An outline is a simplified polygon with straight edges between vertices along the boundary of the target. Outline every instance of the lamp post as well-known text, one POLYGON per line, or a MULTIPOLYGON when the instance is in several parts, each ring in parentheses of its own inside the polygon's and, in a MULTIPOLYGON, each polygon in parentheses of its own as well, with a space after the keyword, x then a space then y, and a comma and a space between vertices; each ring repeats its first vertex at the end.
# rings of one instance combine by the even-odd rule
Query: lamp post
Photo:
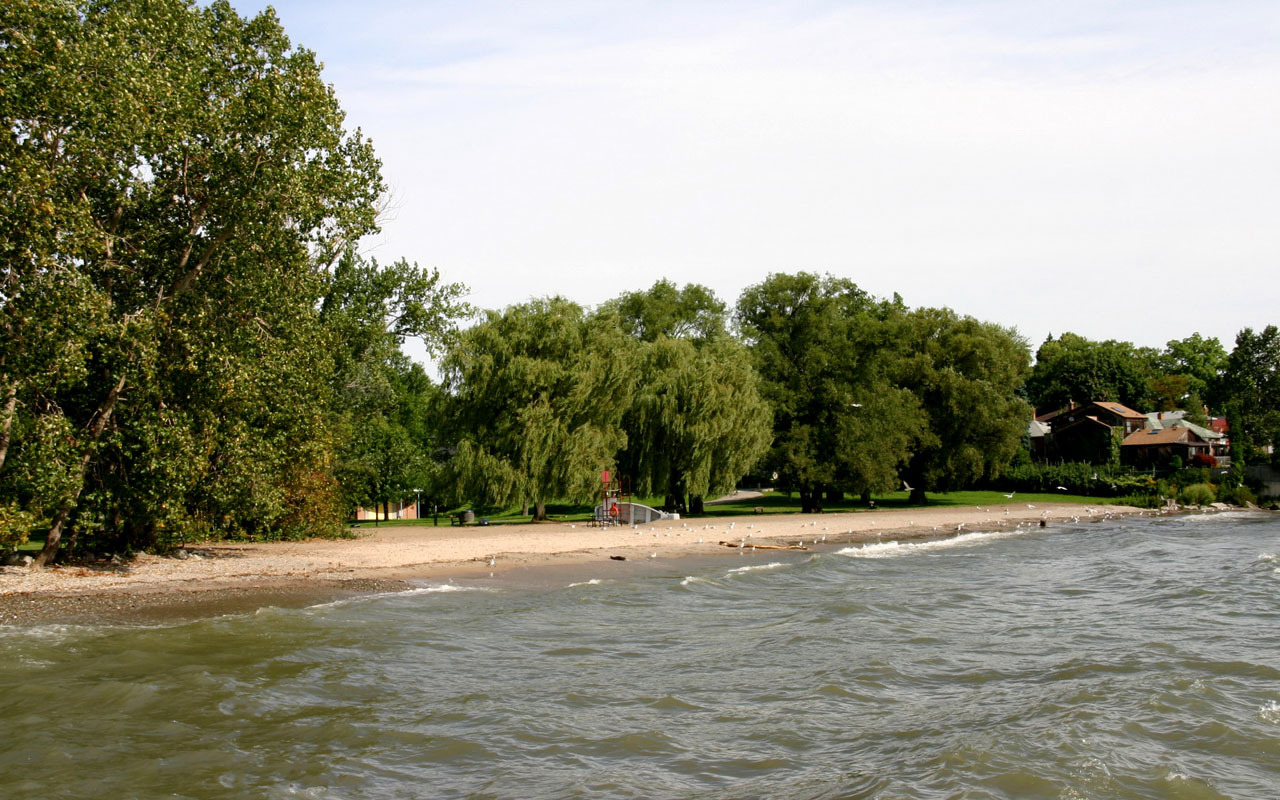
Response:
POLYGON ((420 489, 416 488, 413 490, 415 493, 415 522, 421 519, 420 489))

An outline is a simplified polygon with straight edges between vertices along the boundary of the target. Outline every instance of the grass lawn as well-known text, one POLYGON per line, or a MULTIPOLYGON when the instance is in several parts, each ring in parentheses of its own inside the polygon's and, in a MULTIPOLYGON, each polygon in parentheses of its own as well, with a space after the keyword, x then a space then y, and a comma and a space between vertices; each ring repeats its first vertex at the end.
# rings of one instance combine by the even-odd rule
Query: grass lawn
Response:
MULTIPOLYGON (((1094 497, 1064 493, 1017 493, 1011 498, 998 491, 973 490, 947 493, 934 493, 927 496, 928 502, 924 505, 908 503, 909 494, 904 491, 873 495, 876 507, 882 509, 928 507, 993 507, 1056 502, 1093 505, 1116 504, 1120 499, 1094 497)), ((777 492, 768 492, 762 497, 746 499, 705 506, 705 516, 754 516, 757 508, 762 508, 766 514, 801 514, 799 496, 777 492)), ((491 525, 530 523, 532 516, 522 514, 519 506, 502 509, 475 509, 475 520, 487 519, 491 525)), ((567 504, 548 504, 548 516, 554 522, 589 522, 592 518, 594 506, 579 506, 567 504)), ((824 503, 824 512, 864 512, 870 510, 856 497, 849 497, 838 503, 824 503)), ((378 522, 376 527, 432 525, 432 519, 428 517, 421 520, 391 520, 378 522)), ((635 498, 635 502, 660 508, 663 498, 635 498)), ((375 527, 373 520, 351 524, 352 528, 362 529, 375 527)), ((440 527, 450 526, 449 514, 441 512, 440 527)))

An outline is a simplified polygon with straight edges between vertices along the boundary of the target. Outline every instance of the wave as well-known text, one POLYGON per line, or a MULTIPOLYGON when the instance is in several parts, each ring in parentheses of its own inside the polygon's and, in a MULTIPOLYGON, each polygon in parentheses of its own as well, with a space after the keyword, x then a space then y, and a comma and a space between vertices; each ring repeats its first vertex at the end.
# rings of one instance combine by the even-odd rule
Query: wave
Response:
POLYGON ((1022 531, 994 531, 962 534, 951 538, 903 543, 892 541, 845 548, 835 552, 839 555, 864 558, 884 558, 906 556, 922 552, 980 545, 992 541, 1020 535, 1022 531))
MULTIPOLYGON (((389 598, 413 596, 427 594, 476 591, 483 592, 492 590, 482 587, 459 586, 455 584, 439 584, 427 586, 417 587, 399 591, 385 592, 340 599, 323 603, 307 606, 307 610, 333 608, 389 598)), ((257 612, 262 613, 274 607, 265 607, 257 612)))
POLYGON ((727 574, 745 573, 750 571, 772 569, 784 567, 789 565, 782 562, 771 562, 766 564, 745 566, 729 570, 727 574))
POLYGON ((586 581, 576 582, 568 584, 567 588, 573 588, 583 586, 593 586, 602 584, 603 580, 594 578, 586 581))

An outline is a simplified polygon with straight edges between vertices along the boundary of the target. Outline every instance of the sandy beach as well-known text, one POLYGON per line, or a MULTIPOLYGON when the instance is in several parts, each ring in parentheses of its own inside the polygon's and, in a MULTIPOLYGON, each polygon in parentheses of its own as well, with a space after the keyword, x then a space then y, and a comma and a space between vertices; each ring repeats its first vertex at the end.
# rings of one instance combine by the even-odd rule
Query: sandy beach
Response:
POLYGON ((968 532, 1032 527, 1070 520, 1143 513, 1137 508, 1067 504, 1015 505, 988 508, 954 507, 879 510, 821 514, 704 517, 631 527, 598 528, 582 523, 547 523, 464 527, 402 526, 362 529, 358 538, 265 543, 221 543, 190 546, 186 558, 142 554, 126 564, 58 567, 42 570, 14 567, 0 568, 0 624, 27 624, 83 618, 116 620, 231 612, 268 604, 302 604, 334 597, 400 589, 415 579, 436 579, 546 565, 737 553, 720 543, 802 546, 819 552, 854 543, 952 536, 968 532))

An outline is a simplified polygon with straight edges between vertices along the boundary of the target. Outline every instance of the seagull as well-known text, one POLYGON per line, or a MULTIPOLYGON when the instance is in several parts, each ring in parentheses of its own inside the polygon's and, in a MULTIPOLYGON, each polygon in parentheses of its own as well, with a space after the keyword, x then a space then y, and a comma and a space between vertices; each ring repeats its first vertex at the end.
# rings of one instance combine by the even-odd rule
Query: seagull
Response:
POLYGON ((903 479, 902 484, 904 490, 909 492, 915 490, 903 479))
POLYGON ((1057 486, 1056 488, 1060 491, 1068 491, 1068 488, 1064 486, 1057 486))
POLYGON ((1017 492, 1011 492, 1003 495, 1008 499, 1012 499, 1016 493, 1017 492))
POLYGON ((488 561, 488 566, 492 567, 496 564, 496 559, 491 557, 488 561))

